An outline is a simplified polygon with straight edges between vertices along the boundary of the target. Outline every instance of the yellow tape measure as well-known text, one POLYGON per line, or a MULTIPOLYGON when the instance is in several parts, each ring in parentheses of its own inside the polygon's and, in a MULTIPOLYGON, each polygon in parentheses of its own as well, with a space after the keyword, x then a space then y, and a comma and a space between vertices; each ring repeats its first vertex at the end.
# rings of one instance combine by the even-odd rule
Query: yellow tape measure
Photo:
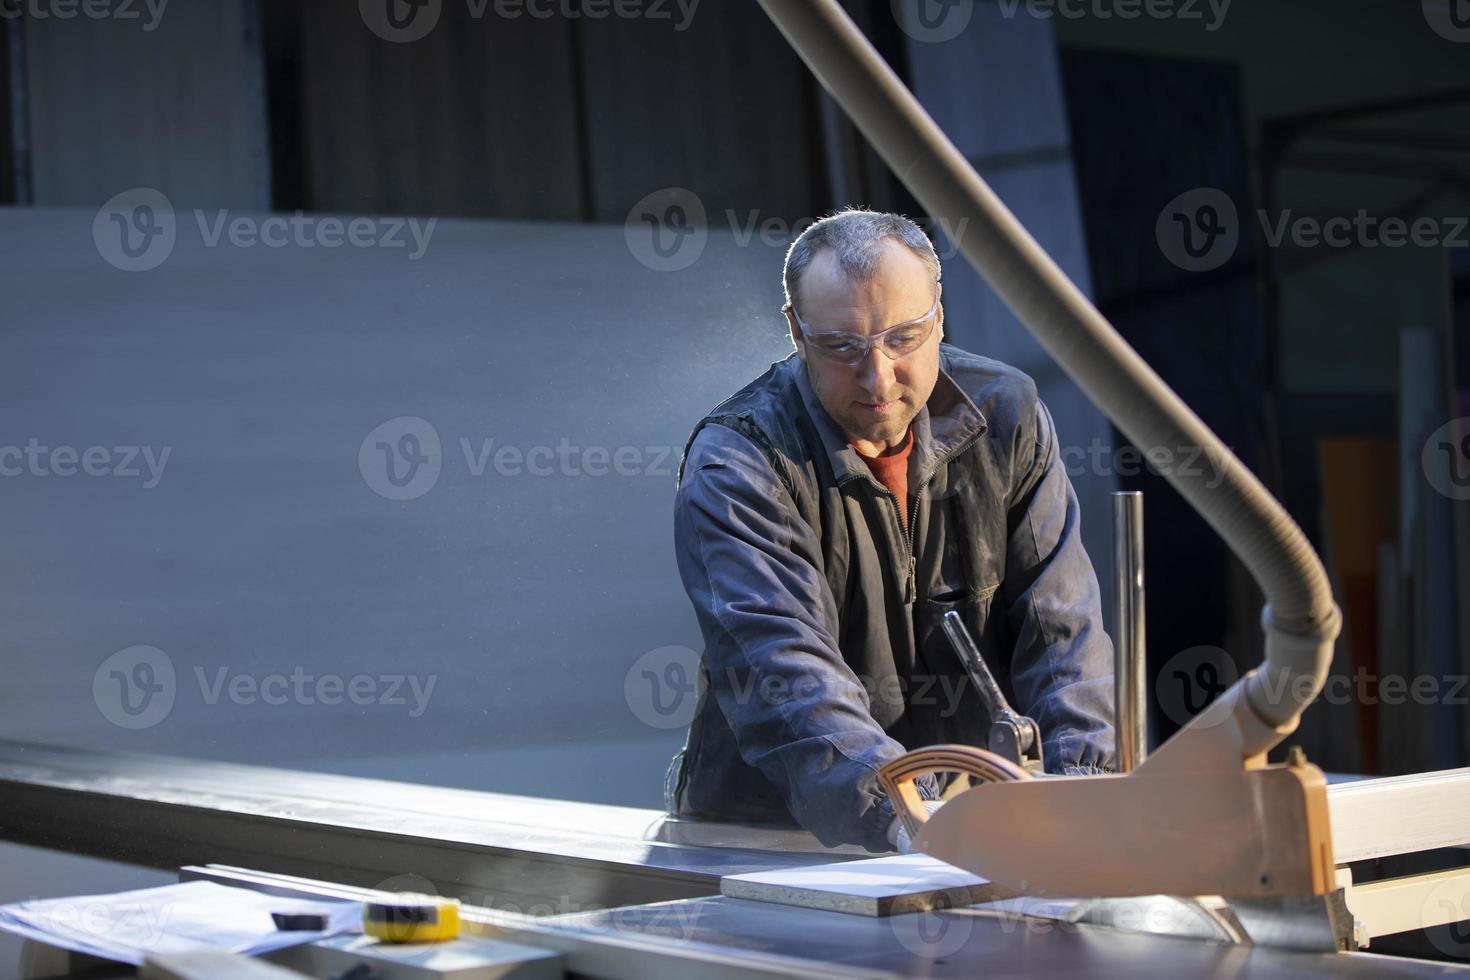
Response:
POLYGON ((393 943, 426 942, 454 939, 460 934, 460 902, 456 899, 428 895, 404 893, 390 899, 365 902, 363 916, 363 933, 369 936, 393 943))

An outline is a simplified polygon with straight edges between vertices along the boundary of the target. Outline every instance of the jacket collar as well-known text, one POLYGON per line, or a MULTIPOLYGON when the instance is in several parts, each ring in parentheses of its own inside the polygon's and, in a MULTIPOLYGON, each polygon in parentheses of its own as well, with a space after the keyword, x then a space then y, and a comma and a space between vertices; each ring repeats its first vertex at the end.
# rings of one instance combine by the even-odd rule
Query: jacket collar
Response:
MULTIPOLYGON (((966 443, 987 430, 988 425, 982 413, 949 374, 948 345, 940 344, 940 367, 933 392, 911 424, 915 442, 909 465, 911 485, 926 480, 937 466, 966 443)), ((845 434, 825 410, 811 385, 806 366, 796 354, 792 354, 795 379, 804 406, 816 428, 829 459, 836 481, 842 483, 852 479, 873 480, 871 470, 849 443, 845 434)))

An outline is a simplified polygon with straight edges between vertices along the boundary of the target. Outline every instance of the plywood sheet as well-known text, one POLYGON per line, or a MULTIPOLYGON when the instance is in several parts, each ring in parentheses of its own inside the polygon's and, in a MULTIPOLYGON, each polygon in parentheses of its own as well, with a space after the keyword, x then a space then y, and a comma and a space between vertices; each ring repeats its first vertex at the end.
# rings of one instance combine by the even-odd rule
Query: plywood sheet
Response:
POLYGON ((926 855, 906 854, 855 861, 729 876, 721 879, 721 893, 729 897, 878 917, 939 908, 949 908, 1007 897, 1011 892, 1004 892, 984 879, 926 855))

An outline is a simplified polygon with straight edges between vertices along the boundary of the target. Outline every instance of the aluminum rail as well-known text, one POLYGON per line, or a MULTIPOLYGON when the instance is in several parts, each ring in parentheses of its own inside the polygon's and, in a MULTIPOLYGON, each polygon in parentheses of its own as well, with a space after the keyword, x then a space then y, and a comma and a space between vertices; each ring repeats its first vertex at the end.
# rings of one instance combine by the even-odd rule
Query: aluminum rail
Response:
POLYGON ((761 0, 764 10, 815 75, 926 211, 968 231, 956 242, 963 254, 1081 389, 1137 445, 1183 451, 1197 446, 1218 472, 1203 474, 1166 467, 1163 475, 1224 539, 1255 577, 1264 594, 1265 662, 1240 682, 1259 724, 1243 724, 1241 743, 1245 757, 1264 751, 1287 733, 1324 684, 1341 621, 1322 563, 1295 522, 1255 477, 1126 342, 1021 225, 878 54, 836 0, 761 0))

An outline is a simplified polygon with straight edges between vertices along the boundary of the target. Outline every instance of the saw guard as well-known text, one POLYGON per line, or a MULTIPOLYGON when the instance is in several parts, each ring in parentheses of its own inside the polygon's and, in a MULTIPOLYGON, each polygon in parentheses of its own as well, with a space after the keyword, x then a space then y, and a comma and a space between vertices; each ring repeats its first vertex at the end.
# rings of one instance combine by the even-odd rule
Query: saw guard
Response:
MULTIPOLYGON (((1259 743, 1262 725, 1244 697, 1249 674, 1131 774, 1036 778, 1009 761, 974 746, 939 746, 911 752, 885 767, 878 776, 915 843, 913 848, 1025 895, 1066 897, 1122 897, 1151 894, 1262 897, 1324 895, 1336 889, 1325 776, 1311 764, 1266 765, 1264 754, 1244 755, 1241 746, 1259 743), (923 773, 956 770, 981 781, 929 816, 912 781, 923 773)), ((1295 721, 1270 732, 1273 743, 1291 732, 1295 721)))

